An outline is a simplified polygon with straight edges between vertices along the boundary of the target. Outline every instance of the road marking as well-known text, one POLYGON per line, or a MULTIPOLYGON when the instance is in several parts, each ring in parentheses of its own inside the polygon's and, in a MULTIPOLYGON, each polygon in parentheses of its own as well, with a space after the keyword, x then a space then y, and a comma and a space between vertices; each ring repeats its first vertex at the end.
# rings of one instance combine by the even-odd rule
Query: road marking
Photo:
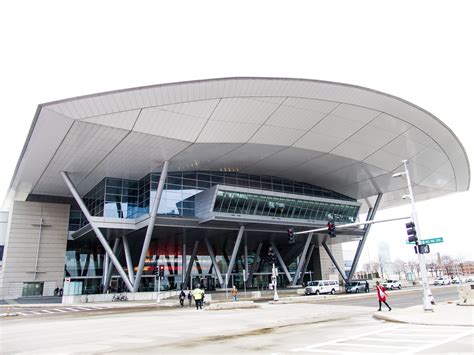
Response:
POLYGON ((21 312, 15 312, 20 315, 27 316, 28 314, 21 312))
MULTIPOLYGON (((350 346, 348 347, 354 346, 365 347, 384 348, 394 348, 409 349, 413 348, 411 346, 397 345, 391 345, 371 344, 361 344, 355 343, 352 341, 350 342, 347 341, 343 342, 336 342, 330 345, 350 346)), ((362 340, 360 339, 354 339, 357 340, 362 340)))
POLYGON ((37 314, 43 314, 40 312, 32 311, 28 311, 31 312, 33 314, 39 315, 37 314))
POLYGON ((380 330, 379 328, 378 330, 365 333, 349 337, 341 338, 317 344, 307 346, 303 348, 298 348, 289 350, 292 352, 309 351, 310 351, 314 348, 323 346, 328 345, 332 345, 340 342, 352 340, 366 336, 380 333, 397 329, 401 327, 403 327, 403 325, 398 325, 396 326, 388 326, 387 328, 380 330))
POLYGON ((42 312, 47 313, 54 314, 55 312, 48 310, 42 310, 42 312))
POLYGON ((68 311, 66 311, 61 309, 52 309, 55 311, 64 313, 68 311))
POLYGON ((95 308, 80 307, 75 307, 76 309, 85 310, 89 311, 94 309, 95 308))
POLYGON ((401 354, 411 354, 425 350, 441 345, 448 343, 466 336, 473 335, 474 333, 474 329, 470 329, 466 331, 450 337, 446 339, 440 340, 440 341, 415 348, 401 354))
MULTIPOLYGON (((380 341, 400 341, 397 339, 392 338, 394 337, 389 337, 388 334, 386 338, 381 338, 367 337, 361 338, 361 340, 380 341)), ((426 343, 430 341, 426 340, 408 340, 404 339, 404 341, 416 343, 426 343)))
POLYGON ((67 310, 76 312, 80 312, 80 310, 73 308, 64 308, 67 310))

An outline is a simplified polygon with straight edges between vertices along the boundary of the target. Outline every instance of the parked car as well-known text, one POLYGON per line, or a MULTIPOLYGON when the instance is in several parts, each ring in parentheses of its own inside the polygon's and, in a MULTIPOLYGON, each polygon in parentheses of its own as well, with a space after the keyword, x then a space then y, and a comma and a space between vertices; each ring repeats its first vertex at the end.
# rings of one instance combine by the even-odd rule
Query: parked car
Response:
POLYGON ((353 282, 346 283, 345 288, 346 293, 351 293, 368 292, 368 290, 366 288, 366 281, 351 281, 353 282))
POLYGON ((396 288, 401 289, 401 285, 399 281, 397 280, 386 280, 383 284, 383 285, 386 289, 390 289, 392 290, 396 288))
POLYGON ((435 279, 434 284, 435 285, 447 285, 451 284, 451 280, 447 277, 439 277, 435 279))
POLYGON ((317 280, 313 281, 310 281, 305 288, 305 294, 308 295, 315 294, 317 295, 325 293, 329 293, 334 294, 339 291, 339 285, 338 281, 332 280, 317 280))
POLYGON ((465 279, 461 277, 457 276, 455 277, 453 277, 452 281, 451 279, 452 284, 461 284, 466 281, 465 280, 465 279))

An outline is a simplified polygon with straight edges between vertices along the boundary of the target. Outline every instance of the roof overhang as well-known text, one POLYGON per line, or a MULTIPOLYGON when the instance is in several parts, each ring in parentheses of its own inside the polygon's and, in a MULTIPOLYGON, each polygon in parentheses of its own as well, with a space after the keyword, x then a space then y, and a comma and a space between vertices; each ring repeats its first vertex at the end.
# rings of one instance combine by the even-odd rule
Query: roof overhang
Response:
POLYGON ((25 199, 30 193, 63 196, 70 195, 60 173, 66 170, 82 195, 106 176, 131 179, 138 179, 153 171, 159 171, 163 161, 170 160, 170 171, 201 170, 235 171, 259 175, 274 175, 331 189, 369 204, 378 193, 384 193, 381 209, 408 203, 400 198, 407 193, 405 179, 392 179, 392 173, 403 170, 402 159, 408 159, 411 177, 417 202, 455 192, 468 190, 470 181, 469 162, 464 148, 452 131, 432 114, 400 98, 365 88, 345 84, 312 80, 277 78, 224 78, 167 84, 90 95, 39 105, 11 183, 7 199, 25 199))

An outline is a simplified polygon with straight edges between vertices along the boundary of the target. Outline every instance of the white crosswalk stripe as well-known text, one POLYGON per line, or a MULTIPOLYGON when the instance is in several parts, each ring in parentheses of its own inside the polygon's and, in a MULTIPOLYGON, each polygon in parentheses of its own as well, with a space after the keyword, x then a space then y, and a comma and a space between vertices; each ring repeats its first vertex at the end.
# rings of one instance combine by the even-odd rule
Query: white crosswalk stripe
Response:
POLYGON ((385 326, 381 329, 360 334, 354 336, 341 338, 290 350, 292 352, 305 352, 349 354, 364 353, 370 353, 377 349, 381 352, 387 352, 395 354, 410 354, 432 348, 443 344, 469 335, 474 334, 474 330, 465 327, 445 326, 422 326, 405 324, 393 326, 394 325, 385 326))

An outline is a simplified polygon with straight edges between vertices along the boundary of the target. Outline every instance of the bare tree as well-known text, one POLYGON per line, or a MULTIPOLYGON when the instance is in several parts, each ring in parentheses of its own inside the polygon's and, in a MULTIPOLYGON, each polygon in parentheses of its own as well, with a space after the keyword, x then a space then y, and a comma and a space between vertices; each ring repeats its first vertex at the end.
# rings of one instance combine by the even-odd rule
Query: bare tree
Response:
POLYGON ((404 261, 400 259, 396 259, 393 263, 394 270, 398 275, 399 280, 401 278, 401 274, 402 272, 405 273, 406 264, 405 261, 404 261))

